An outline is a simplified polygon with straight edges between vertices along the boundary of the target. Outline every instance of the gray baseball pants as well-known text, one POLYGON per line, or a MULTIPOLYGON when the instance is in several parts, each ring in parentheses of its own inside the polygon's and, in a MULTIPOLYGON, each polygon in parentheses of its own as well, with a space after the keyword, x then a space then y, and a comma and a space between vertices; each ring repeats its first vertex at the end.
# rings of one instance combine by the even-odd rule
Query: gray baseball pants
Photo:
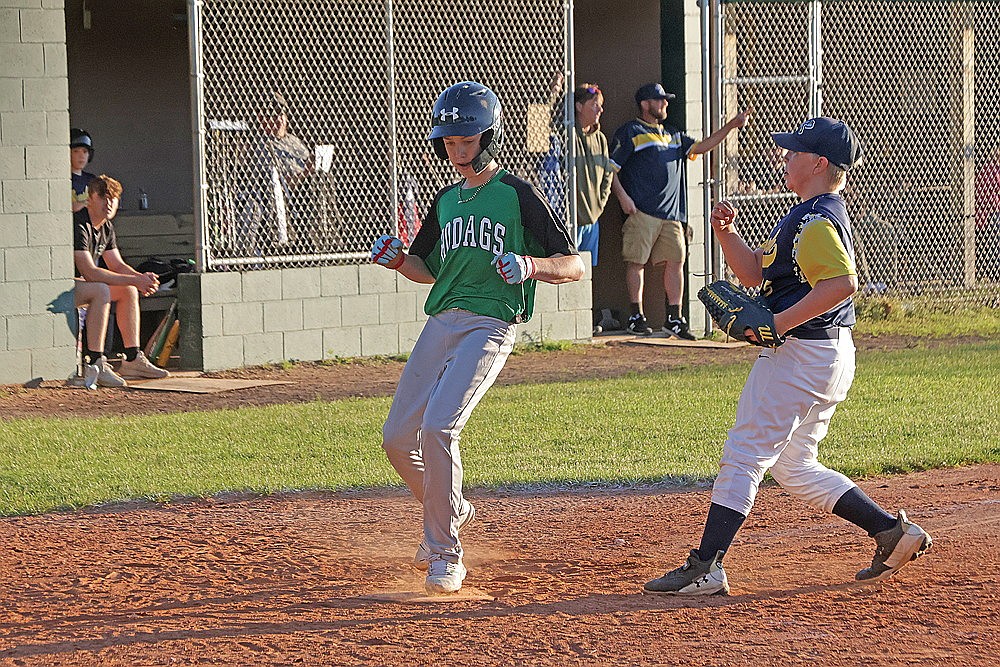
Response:
POLYGON ((431 554, 438 554, 451 561, 459 560, 463 554, 458 534, 459 517, 464 503, 462 491, 463 470, 459 448, 460 435, 472 412, 501 371, 513 347, 516 326, 497 319, 453 308, 428 318, 401 376, 383 431, 383 446, 390 462, 413 494, 423 505, 424 538, 431 554))

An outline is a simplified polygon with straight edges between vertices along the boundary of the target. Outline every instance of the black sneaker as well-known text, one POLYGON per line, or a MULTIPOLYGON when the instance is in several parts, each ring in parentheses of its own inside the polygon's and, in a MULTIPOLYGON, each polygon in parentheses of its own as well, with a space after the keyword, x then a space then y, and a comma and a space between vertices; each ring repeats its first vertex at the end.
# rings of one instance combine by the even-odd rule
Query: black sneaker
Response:
POLYGON ((683 317, 679 319, 674 319, 668 318, 662 329, 663 332, 686 340, 696 340, 696 337, 690 331, 687 322, 683 317))
POLYGON ((627 331, 636 335, 649 335, 653 333, 652 329, 649 326, 643 314, 639 313, 630 317, 627 327, 627 331))

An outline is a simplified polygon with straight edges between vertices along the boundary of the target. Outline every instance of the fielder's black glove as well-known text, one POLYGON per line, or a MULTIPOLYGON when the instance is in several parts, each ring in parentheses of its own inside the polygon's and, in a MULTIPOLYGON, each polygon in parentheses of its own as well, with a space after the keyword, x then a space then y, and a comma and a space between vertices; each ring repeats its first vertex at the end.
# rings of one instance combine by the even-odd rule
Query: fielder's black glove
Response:
POLYGON ((784 338, 778 336, 775 329, 774 315, 769 309, 749 294, 744 289, 725 280, 720 280, 704 287, 698 293, 698 297, 704 304, 715 323, 732 338, 765 347, 778 347, 784 342, 784 338), (752 331, 756 340, 747 336, 747 331, 752 331))

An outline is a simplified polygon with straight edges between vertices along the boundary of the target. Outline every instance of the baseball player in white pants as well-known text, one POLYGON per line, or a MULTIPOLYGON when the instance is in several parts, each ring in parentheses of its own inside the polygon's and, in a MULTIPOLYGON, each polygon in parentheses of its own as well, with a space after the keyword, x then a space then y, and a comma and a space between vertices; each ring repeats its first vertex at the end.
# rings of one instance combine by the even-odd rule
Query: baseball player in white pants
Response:
POLYGON ((459 449, 460 434, 472 412, 498 375, 514 345, 516 324, 531 318, 536 280, 559 284, 579 280, 586 271, 564 222, 557 221, 547 203, 533 186, 502 169, 496 160, 503 138, 501 104, 493 92, 477 82, 460 82, 443 91, 434 106, 430 139, 438 157, 449 160, 464 180, 438 192, 407 254, 398 237, 380 236, 372 250, 371 261, 398 271, 412 281, 433 284, 423 310, 429 317, 406 364, 383 430, 383 446, 391 463, 423 507, 424 537, 413 560, 416 567, 428 570, 424 588, 432 595, 459 591, 467 573, 458 531, 472 521, 476 511, 462 494, 463 469, 459 449))
POLYGON ((855 349, 850 331, 856 319, 851 296, 858 290, 851 228, 841 191, 846 183, 846 172, 860 160, 862 150, 853 132, 844 122, 824 117, 807 120, 794 132, 772 134, 776 143, 785 150, 784 183, 803 200, 778 223, 763 246, 752 250, 734 229, 736 210, 727 202, 719 202, 712 211, 711 223, 731 269, 746 287, 760 286, 762 299, 774 314, 776 332, 786 337, 782 346, 764 349, 752 368, 739 401, 735 423, 728 434, 700 547, 691 551, 684 565, 644 584, 644 592, 683 595, 728 594, 729 586, 722 560, 752 506, 766 471, 790 494, 816 508, 833 513, 863 528, 877 543, 872 565, 856 573, 859 581, 883 580, 931 547, 931 537, 900 510, 895 518, 864 494, 849 478, 818 463, 818 445, 825 435, 836 407, 845 398, 855 375, 855 349))

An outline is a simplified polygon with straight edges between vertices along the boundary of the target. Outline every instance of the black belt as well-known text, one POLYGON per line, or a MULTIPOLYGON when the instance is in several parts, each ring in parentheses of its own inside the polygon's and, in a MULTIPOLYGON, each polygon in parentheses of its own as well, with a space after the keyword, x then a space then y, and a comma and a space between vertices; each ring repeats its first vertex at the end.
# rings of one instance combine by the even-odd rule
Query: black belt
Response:
POLYGON ((836 340, 849 334, 852 329, 849 327, 834 327, 826 329, 812 330, 791 333, 787 334, 792 337, 804 340, 836 340))

